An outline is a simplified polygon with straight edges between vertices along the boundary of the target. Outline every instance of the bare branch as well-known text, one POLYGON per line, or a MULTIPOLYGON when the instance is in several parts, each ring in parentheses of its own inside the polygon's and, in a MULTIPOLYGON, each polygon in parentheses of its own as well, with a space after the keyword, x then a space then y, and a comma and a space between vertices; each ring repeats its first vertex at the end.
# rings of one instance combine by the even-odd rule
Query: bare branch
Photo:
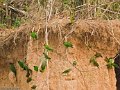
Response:
POLYGON ((28 16, 28 13, 22 10, 15 8, 11 6, 8 6, 9 8, 13 10, 22 14, 26 16, 28 16))

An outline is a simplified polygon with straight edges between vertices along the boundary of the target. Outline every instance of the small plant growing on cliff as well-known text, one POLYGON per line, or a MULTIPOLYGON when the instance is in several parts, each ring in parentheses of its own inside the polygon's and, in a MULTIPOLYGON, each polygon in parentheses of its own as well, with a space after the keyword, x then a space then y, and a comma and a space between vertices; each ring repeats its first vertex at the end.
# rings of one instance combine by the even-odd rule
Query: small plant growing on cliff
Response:
POLYGON ((118 65, 114 63, 114 59, 112 58, 107 58, 107 56, 105 60, 107 63, 107 65, 106 65, 108 69, 112 69, 113 67, 118 68, 120 67, 118 65))
POLYGON ((102 55, 101 54, 96 52, 96 53, 92 58, 91 56, 90 63, 91 63, 95 66, 99 68, 99 65, 96 59, 100 57, 102 57, 102 55))
POLYGON ((74 24, 75 20, 75 7, 76 7, 75 3, 79 3, 75 1, 77 0, 62 0, 63 6, 64 8, 68 9, 68 10, 70 14, 70 24, 74 24))
POLYGON ((69 4, 69 0, 62 0, 62 1, 64 5, 69 4))
POLYGON ((16 18, 13 24, 14 29, 15 28, 19 27, 21 23, 20 19, 16 18))
POLYGON ((74 24, 75 20, 75 15, 73 11, 70 13, 70 23, 73 24, 74 24))

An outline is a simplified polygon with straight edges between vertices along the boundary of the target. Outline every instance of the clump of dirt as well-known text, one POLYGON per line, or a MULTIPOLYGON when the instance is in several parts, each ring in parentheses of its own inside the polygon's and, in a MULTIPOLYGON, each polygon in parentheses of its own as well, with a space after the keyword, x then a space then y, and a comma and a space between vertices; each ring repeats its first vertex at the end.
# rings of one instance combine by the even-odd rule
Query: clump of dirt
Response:
POLYGON ((45 26, 40 24, 28 25, 26 25, 22 27, 18 30, 10 33, 11 37, 12 38, 8 38, 8 36, 5 36, 7 40, 3 40, 3 42, 0 42, 1 43, 0 52, 1 50, 0 57, 1 61, 0 65, 1 69, 0 78, 1 78, 0 87, 13 87, 11 83, 8 79, 8 73, 10 72, 9 67, 9 63, 12 62, 14 63, 17 69, 17 82, 16 87, 18 87, 22 90, 26 90, 27 87, 30 90, 33 85, 37 85, 36 89, 39 90, 48 90, 46 89, 55 90, 109 90, 116 90, 116 85, 115 87, 116 81, 115 74, 113 69, 109 70, 108 70, 106 66, 105 57, 113 57, 116 55, 117 51, 119 48, 120 42, 119 44, 120 33, 119 28, 120 30, 120 22, 116 20, 110 21, 101 21, 85 20, 81 20, 76 22, 72 26, 68 19, 58 19, 56 20, 51 20, 48 25, 48 29, 49 33, 48 37, 49 45, 53 48, 55 52, 50 52, 49 55, 51 58, 47 68, 44 73, 34 71, 34 66, 41 66, 41 59, 45 58, 43 56, 45 40, 45 26), (21 60, 25 59, 23 58, 26 58, 26 63, 28 66, 32 71, 32 81, 29 83, 26 82, 26 72, 21 69, 18 65, 17 61, 21 60), (100 66, 99 68, 95 67, 96 66, 91 65, 89 61, 91 57, 95 55, 96 51, 102 54, 102 58, 98 58, 98 62, 100 66), (63 44, 64 40, 66 40, 72 42, 73 46, 73 48, 66 49, 63 44), (38 34, 38 40, 33 40, 30 36, 30 32, 35 30, 38 34), (71 71, 67 76, 63 76, 62 73, 64 70, 69 69, 70 67, 71 71), (73 61, 77 61, 77 65, 75 67, 72 65, 73 61))

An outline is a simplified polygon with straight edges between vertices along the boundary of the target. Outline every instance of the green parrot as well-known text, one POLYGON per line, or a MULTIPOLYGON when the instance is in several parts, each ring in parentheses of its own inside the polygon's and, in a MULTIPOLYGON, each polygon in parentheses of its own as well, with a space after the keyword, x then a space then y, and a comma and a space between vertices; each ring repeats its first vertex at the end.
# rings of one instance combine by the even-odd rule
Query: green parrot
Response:
POLYGON ((44 72, 47 66, 47 61, 45 60, 43 61, 42 62, 41 68, 40 72, 44 72))
POLYGON ((38 37, 37 38, 37 33, 35 32, 31 32, 31 36, 33 39, 37 39, 38 37))
POLYGON ((77 65, 77 61, 73 61, 73 66, 76 66, 77 65))
POLYGON ((19 66, 24 69, 24 62, 20 61, 18 61, 19 66))
POLYGON ((37 71, 38 71, 38 66, 34 66, 34 70, 37 71))
POLYGON ((45 58, 50 60, 51 58, 45 53, 43 53, 45 57, 45 58))
POLYGON ((46 45, 44 46, 46 50, 51 51, 53 51, 53 49, 48 45, 46 45))
POLYGON ((71 42, 65 42, 63 43, 66 48, 70 48, 69 47, 73 48, 73 46, 71 42))
POLYGON ((18 61, 19 66, 22 68, 24 69, 22 70, 28 70, 28 66, 22 61, 18 61))
POLYGON ((62 74, 68 74, 72 69, 70 69, 70 68, 62 72, 62 74))
POLYGON ((27 78, 27 83, 31 82, 32 80, 32 78, 30 77, 27 78))
POLYGON ((118 68, 120 67, 115 63, 114 64, 114 59, 112 58, 107 58, 107 56, 105 60, 107 63, 107 65, 106 65, 108 69, 112 69, 113 67, 118 68))
POLYGON ((91 63, 95 66, 99 68, 99 65, 97 61, 96 60, 96 56, 94 56, 90 59, 90 63, 91 63))
POLYGON ((16 77, 16 69, 13 63, 10 63, 10 69, 15 75, 16 77))
POLYGON ((102 57, 101 53, 96 52, 95 56, 96 58, 101 57, 102 57))

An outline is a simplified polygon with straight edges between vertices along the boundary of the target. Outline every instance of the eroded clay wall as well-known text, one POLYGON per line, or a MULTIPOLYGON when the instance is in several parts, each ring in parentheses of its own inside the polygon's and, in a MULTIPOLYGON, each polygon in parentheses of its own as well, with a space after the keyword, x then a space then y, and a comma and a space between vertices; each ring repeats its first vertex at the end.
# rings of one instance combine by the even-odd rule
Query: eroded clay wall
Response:
MULTIPOLYGON (((31 87, 34 83, 37 87, 36 90, 116 90, 116 85, 115 87, 116 80, 115 76, 114 69, 108 70, 106 66, 105 57, 114 57, 115 53, 115 49, 111 47, 115 47, 115 45, 113 44, 109 47, 103 43, 104 41, 99 42, 97 45, 90 48, 83 43, 76 35, 73 35, 68 38, 68 42, 69 41, 73 43, 73 48, 71 48, 67 49, 67 52, 62 42, 60 42, 59 37, 59 35, 52 32, 51 31, 49 38, 49 44, 52 48, 56 50, 56 52, 50 52, 49 55, 51 58, 50 62, 49 60, 48 68, 43 73, 39 72, 35 72, 33 68, 35 66, 40 66, 41 64, 41 58, 45 57, 43 56, 45 40, 44 38, 44 34, 40 34, 39 36, 39 40, 36 41, 31 39, 28 46, 27 61, 28 65, 33 71, 33 76, 32 74, 33 81, 29 83, 31 87), (102 58, 98 58, 97 60, 100 66, 99 68, 96 67, 91 64, 90 63, 90 59, 96 52, 100 52, 101 53, 103 57, 102 58), (62 72, 70 67, 73 70, 67 75, 66 76, 62 75, 62 72), (75 66, 74 68, 71 64, 71 63, 76 60, 77 62, 76 68, 75 66)), ((84 32, 81 32, 81 34, 83 33, 84 35, 84 32)))

